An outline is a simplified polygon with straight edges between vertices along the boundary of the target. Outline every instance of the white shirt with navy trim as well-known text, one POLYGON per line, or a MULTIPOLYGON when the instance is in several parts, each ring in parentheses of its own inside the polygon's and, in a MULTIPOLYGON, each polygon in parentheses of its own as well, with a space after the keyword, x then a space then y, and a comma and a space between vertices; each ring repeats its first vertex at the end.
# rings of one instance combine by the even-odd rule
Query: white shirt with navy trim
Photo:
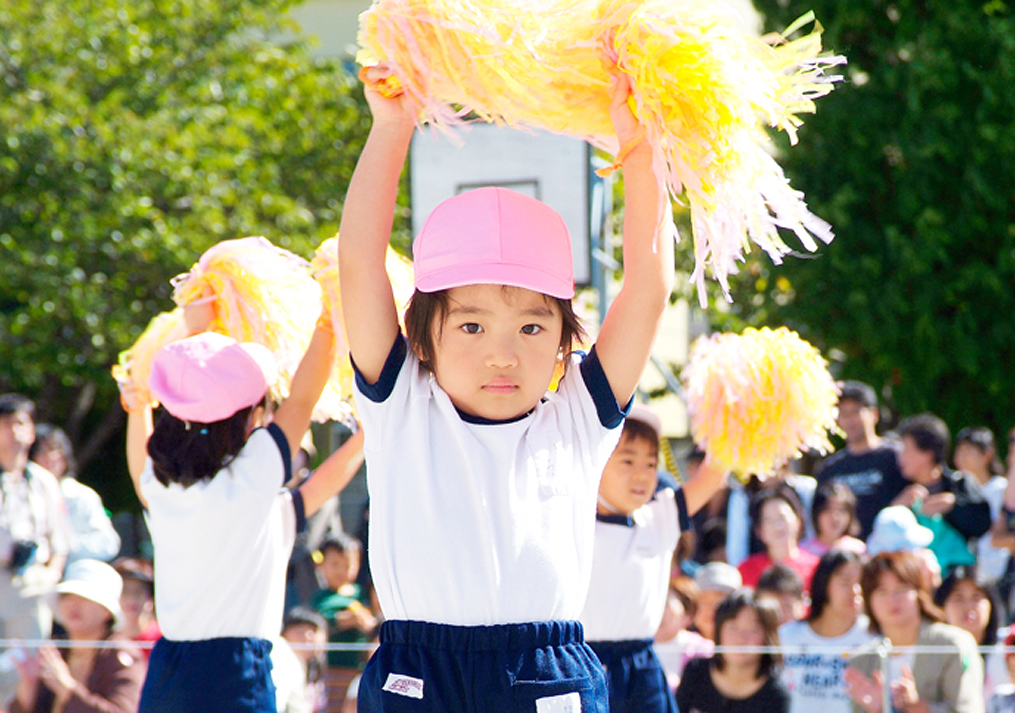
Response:
POLYGON ((622 641, 652 638, 661 623, 666 603, 673 555, 681 530, 689 525, 683 491, 666 488, 658 491, 654 499, 637 510, 623 523, 619 517, 608 516, 597 520, 595 532, 595 549, 591 582, 585 606, 580 618, 587 641, 622 641))
POLYGON ((291 470, 288 442, 280 428, 273 423, 266 428, 254 430, 237 456, 210 481, 200 482, 185 488, 178 484, 163 485, 155 478, 150 457, 141 476, 141 491, 148 504, 146 515, 154 550, 156 612, 163 635, 172 641, 187 641, 226 637, 252 637, 272 639, 278 635, 283 615, 286 569, 298 528, 302 528, 303 512, 301 495, 281 488, 291 470))
POLYGON ((370 565, 381 608, 386 618, 468 626, 578 619, 591 575, 596 499, 601 472, 618 439, 623 418, 594 351, 586 358, 574 354, 557 392, 549 392, 529 414, 508 422, 477 422, 464 418, 399 336, 376 384, 368 384, 357 372, 355 398, 364 429, 370 503, 370 565))

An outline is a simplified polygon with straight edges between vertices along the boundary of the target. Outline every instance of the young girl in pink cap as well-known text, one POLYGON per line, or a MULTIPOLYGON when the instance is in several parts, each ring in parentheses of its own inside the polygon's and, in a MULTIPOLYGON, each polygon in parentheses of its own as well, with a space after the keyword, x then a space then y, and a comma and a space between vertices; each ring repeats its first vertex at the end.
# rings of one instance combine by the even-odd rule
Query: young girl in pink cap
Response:
MULTIPOLYGON (((607 711, 606 685, 601 665, 583 640, 579 617, 590 579, 597 490, 601 470, 617 442, 626 409, 645 364, 670 291, 673 264, 672 237, 663 230, 666 203, 652 170, 653 155, 627 105, 628 83, 617 80, 612 112, 625 170, 624 283, 588 356, 571 352, 582 331, 571 305, 574 289, 569 238, 561 217, 539 201, 499 187, 465 192, 439 205, 413 243, 416 291, 406 315, 406 336, 401 335, 383 258, 391 231, 399 175, 413 134, 414 121, 404 97, 385 98, 367 86, 374 122, 347 194, 339 239, 341 295, 348 340, 356 371, 355 398, 364 426, 371 503, 370 542, 371 569, 384 616, 380 647, 364 671, 359 691, 359 711, 607 711), (546 392, 558 364, 567 368, 556 392, 546 392)), ((385 68, 368 70, 367 81, 383 79, 385 68)))
POLYGON ((282 488, 291 475, 290 454, 297 450, 331 369, 334 339, 329 328, 319 326, 292 381, 289 397, 278 407, 265 427, 270 406, 267 394, 275 379, 276 362, 267 348, 204 332, 164 347, 154 360, 149 386, 164 410, 152 429, 151 410, 126 393, 124 403, 131 408, 128 424, 128 466, 146 515, 154 550, 155 603, 163 635, 152 651, 139 710, 143 712, 274 711, 276 706, 269 653, 282 621, 286 567, 296 534, 307 516, 314 512, 348 480, 341 462, 352 457, 362 437, 355 437, 294 493, 282 488))

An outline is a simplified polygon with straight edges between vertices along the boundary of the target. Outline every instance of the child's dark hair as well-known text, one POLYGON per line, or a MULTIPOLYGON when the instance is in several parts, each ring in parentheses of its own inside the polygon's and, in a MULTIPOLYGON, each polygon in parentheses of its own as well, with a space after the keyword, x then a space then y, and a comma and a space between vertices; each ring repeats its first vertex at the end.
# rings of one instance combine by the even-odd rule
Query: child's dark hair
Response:
MULTIPOLYGON (((416 290, 413 295, 405 312, 406 337, 410 348, 418 357, 423 367, 431 371, 436 352, 434 341, 434 326, 441 330, 449 310, 449 290, 427 293, 416 290)), ((543 295, 548 303, 555 303, 562 316, 562 328, 560 346, 565 353, 570 353, 586 336, 583 328, 570 300, 552 297, 543 295)), ((508 286, 502 286, 505 291, 515 289, 508 286)))
POLYGON ((856 553, 839 549, 833 549, 822 556, 812 576, 811 589, 811 599, 810 610, 807 617, 807 621, 812 622, 816 621, 822 614, 829 601, 828 589, 831 578, 839 569, 848 564, 862 565, 862 560, 856 553))
POLYGON ((834 502, 840 502, 846 506, 850 519, 844 534, 855 536, 860 532, 860 526, 856 514, 856 496, 847 484, 835 482, 820 484, 815 491, 812 504, 811 517, 815 532, 819 532, 818 521, 818 516, 834 502))
MULTIPOLYGON (((726 547, 727 537, 727 523, 724 517, 716 517, 708 520, 702 527, 699 533, 696 550, 696 560, 703 564, 713 560, 718 553, 726 547)), ((720 558, 725 562, 725 554, 720 558)))
POLYGON ((354 537, 345 533, 339 533, 326 539, 319 548, 319 550, 322 556, 330 550, 342 555, 347 555, 354 554, 359 555, 362 549, 360 541, 354 537))
POLYGON ((804 594, 804 586, 801 577, 791 568, 785 564, 777 563, 768 567, 760 576, 755 587, 756 593, 765 592, 780 595, 787 594, 802 598, 804 594))
POLYGON ((624 422, 621 438, 621 441, 629 440, 630 441, 642 440, 649 444, 654 451, 657 451, 659 447, 659 438, 655 429, 650 425, 644 421, 632 418, 627 418, 624 422))
MULTIPOLYGON (((721 631, 723 624, 737 617, 741 611, 748 608, 754 610, 764 631, 764 646, 779 647, 778 633, 779 621, 779 613, 774 603, 763 599, 758 599, 750 588, 741 588, 730 593, 718 606, 715 615, 715 637, 717 646, 722 646, 721 631)), ((767 652, 761 654, 756 675, 759 679, 772 675, 776 667, 782 664, 781 654, 767 652)), ((721 672, 726 665, 722 653, 718 652, 713 655, 713 665, 721 672)))
POLYGON ((196 483, 210 480, 234 458, 246 443, 250 415, 253 409, 266 404, 266 398, 259 404, 241 409, 228 418, 212 423, 187 422, 177 418, 167 411, 163 411, 148 442, 147 450, 152 459, 154 474, 158 481, 167 487, 171 483, 177 483, 186 488, 196 483))

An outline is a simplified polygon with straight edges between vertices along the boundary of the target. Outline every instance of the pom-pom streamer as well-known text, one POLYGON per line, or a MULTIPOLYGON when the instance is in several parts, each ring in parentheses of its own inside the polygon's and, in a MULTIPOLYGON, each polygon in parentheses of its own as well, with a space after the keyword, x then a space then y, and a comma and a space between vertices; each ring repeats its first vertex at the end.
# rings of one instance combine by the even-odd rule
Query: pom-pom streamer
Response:
MULTIPOLYGON (((311 262, 312 273, 321 288, 325 309, 323 317, 330 319, 335 336, 336 354, 336 363, 329 382, 322 397, 322 402, 343 401, 351 404, 353 377, 353 372, 342 315, 338 259, 338 235, 324 241, 318 248, 311 262)), ((414 291, 413 270, 411 262, 400 255, 389 246, 387 251, 386 266, 400 320, 414 291)))
MULTIPOLYGON (((790 250, 779 236, 778 227, 793 231, 809 251, 817 247, 812 235, 826 242, 832 239, 830 227, 807 210, 802 194, 791 188, 772 154, 765 126, 784 130, 795 143, 801 113, 814 112, 814 99, 829 93, 836 78, 824 72, 844 59, 821 53, 820 26, 791 41, 778 34, 761 39, 740 28, 736 14, 720 3, 691 0, 377 0, 361 17, 359 62, 366 66, 385 62, 395 75, 379 89, 387 95, 403 91, 421 120, 445 131, 462 124, 469 111, 488 122, 517 127, 531 127, 583 138, 614 154, 619 150, 609 116, 611 71, 630 75, 633 87, 632 105, 655 152, 660 173, 672 197, 689 204, 697 260, 692 276, 703 304, 706 266, 728 295, 727 276, 753 240, 777 262, 790 250)), ((788 38, 814 19, 807 14, 783 33, 788 38)))
POLYGON ((824 452, 831 450, 828 433, 838 431, 836 419, 839 390, 827 369, 827 364, 816 348, 783 326, 777 330, 747 328, 743 334, 718 334, 695 341, 682 376, 694 440, 717 465, 731 470, 740 477, 771 472, 776 465, 798 456, 807 448, 824 452))
POLYGON ((121 386, 132 385, 140 402, 154 404, 156 403, 151 394, 148 384, 155 356, 164 345, 188 337, 189 331, 184 321, 183 308, 177 308, 172 311, 161 313, 151 320, 142 334, 130 348, 120 353, 117 364, 112 367, 112 376, 121 386))

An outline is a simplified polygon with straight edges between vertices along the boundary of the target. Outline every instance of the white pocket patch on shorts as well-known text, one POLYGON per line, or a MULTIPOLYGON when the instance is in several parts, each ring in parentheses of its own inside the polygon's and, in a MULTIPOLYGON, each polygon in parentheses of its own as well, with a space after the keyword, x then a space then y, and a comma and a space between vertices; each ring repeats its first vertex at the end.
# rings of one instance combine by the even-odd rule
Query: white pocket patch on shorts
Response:
POLYGON ((582 710, 580 698, 580 694, 576 692, 572 692, 566 694, 542 698, 536 700, 536 709, 537 713, 581 713, 582 710))
MULTIPOLYGON (((423 699, 423 688, 424 684, 423 680, 403 675, 393 673, 389 673, 386 681, 381 690, 417 699, 423 699)), ((557 709, 550 709, 557 712, 557 709)), ((569 709, 559 709, 560 710, 571 710, 569 709)))

